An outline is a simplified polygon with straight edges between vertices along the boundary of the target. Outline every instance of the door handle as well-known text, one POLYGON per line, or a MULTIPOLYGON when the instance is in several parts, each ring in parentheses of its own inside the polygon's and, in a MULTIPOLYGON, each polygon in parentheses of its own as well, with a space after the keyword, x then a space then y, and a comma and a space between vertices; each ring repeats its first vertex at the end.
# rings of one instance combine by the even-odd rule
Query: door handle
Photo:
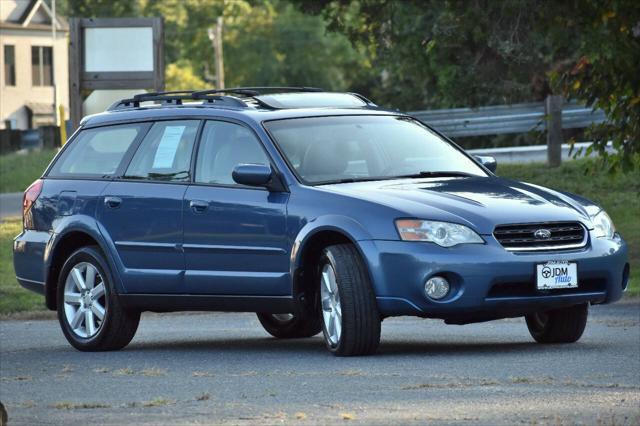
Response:
POLYGON ((209 204, 208 202, 200 200, 191 200, 189 204, 191 209, 196 213, 201 213, 205 211, 208 208, 209 204))
POLYGON ((109 196, 104 198, 104 203, 108 208, 112 208, 113 209, 117 208, 121 205, 122 201, 122 199, 118 197, 111 197, 109 196))

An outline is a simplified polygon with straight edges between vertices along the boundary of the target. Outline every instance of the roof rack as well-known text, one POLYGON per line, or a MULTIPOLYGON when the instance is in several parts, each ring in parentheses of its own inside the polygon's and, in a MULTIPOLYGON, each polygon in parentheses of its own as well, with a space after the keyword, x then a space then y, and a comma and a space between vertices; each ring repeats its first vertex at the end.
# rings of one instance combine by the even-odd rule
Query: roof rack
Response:
MULTIPOLYGON (((238 87, 234 88, 185 91, 173 91, 141 93, 127 99, 123 99, 113 104, 106 110, 110 111, 128 108, 139 108, 143 102, 156 102, 162 105, 183 105, 183 101, 202 101, 202 105, 215 105, 245 108, 256 104, 267 108, 279 109, 278 105, 272 105, 263 97, 271 94, 290 93, 314 93, 324 92, 322 88, 308 87, 238 87)), ((360 94, 349 92, 349 94, 359 99, 370 107, 377 107, 374 103, 360 94)))
POLYGON ((247 104, 237 97, 229 96, 203 94, 198 91, 168 91, 166 92, 157 92, 141 93, 133 96, 133 98, 123 99, 112 104, 107 110, 111 111, 124 108, 138 108, 142 102, 159 102, 165 105, 182 105, 184 101, 203 101, 203 104, 224 104, 228 106, 241 107, 247 107, 247 104))

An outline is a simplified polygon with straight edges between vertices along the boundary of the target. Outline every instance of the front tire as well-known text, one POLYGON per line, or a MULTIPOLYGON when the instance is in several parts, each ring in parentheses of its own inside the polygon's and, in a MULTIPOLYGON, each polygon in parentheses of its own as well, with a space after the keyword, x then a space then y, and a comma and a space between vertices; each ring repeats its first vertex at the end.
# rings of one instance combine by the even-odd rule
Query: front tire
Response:
POLYGON ((351 356, 372 354, 377 350, 380 340, 381 318, 377 308, 377 304, 367 271, 356 248, 350 244, 341 244, 327 247, 322 253, 319 264, 317 276, 320 289, 320 300, 324 339, 329 350, 337 356, 351 356))
POLYGON ((525 316, 527 326, 532 337, 539 343, 573 343, 580 339, 585 329, 588 316, 588 303, 537 313, 525 316))
POLYGON ((303 317, 299 317, 292 314, 273 314, 257 313, 258 319, 265 330, 274 337, 283 339, 294 338, 305 338, 317 335, 322 329, 321 321, 318 315, 310 315, 303 317))
POLYGON ((98 247, 88 246, 76 250, 64 264, 59 277, 57 298, 58 317, 63 333, 71 345, 81 351, 105 351, 121 349, 133 339, 139 323, 140 312, 127 310, 122 307, 116 293, 112 277, 106 260, 98 247))

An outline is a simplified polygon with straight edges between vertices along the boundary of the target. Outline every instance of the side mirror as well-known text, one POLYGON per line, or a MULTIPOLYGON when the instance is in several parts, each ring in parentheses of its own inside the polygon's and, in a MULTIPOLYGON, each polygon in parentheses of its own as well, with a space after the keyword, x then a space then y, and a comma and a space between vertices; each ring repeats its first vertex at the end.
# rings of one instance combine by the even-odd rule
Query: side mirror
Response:
POLYGON ((233 170, 232 177, 235 182, 242 185, 264 187, 268 187, 272 179, 273 173, 271 168, 269 165, 261 164, 238 164, 233 170))
POLYGON ((476 159, 484 166, 493 173, 495 173, 497 168, 497 162, 495 158, 491 156, 475 156, 476 159))

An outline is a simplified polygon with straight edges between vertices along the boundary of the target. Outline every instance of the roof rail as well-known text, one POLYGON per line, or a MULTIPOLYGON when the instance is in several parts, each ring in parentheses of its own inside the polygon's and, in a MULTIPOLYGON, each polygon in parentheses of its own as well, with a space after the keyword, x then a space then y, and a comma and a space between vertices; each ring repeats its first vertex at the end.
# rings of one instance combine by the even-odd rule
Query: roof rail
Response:
POLYGON ((229 106, 242 107, 249 106, 239 98, 230 96, 213 95, 202 94, 197 91, 168 91, 166 92, 153 92, 136 94, 133 98, 123 99, 112 104, 107 110, 110 111, 125 108, 138 108, 142 102, 160 102, 166 105, 182 105, 184 101, 195 101, 200 100, 204 103, 213 104, 225 104, 229 106))
POLYGON ((347 92, 347 93, 356 97, 360 99, 371 106, 377 106, 376 104, 366 97, 358 93, 354 92, 347 92))

